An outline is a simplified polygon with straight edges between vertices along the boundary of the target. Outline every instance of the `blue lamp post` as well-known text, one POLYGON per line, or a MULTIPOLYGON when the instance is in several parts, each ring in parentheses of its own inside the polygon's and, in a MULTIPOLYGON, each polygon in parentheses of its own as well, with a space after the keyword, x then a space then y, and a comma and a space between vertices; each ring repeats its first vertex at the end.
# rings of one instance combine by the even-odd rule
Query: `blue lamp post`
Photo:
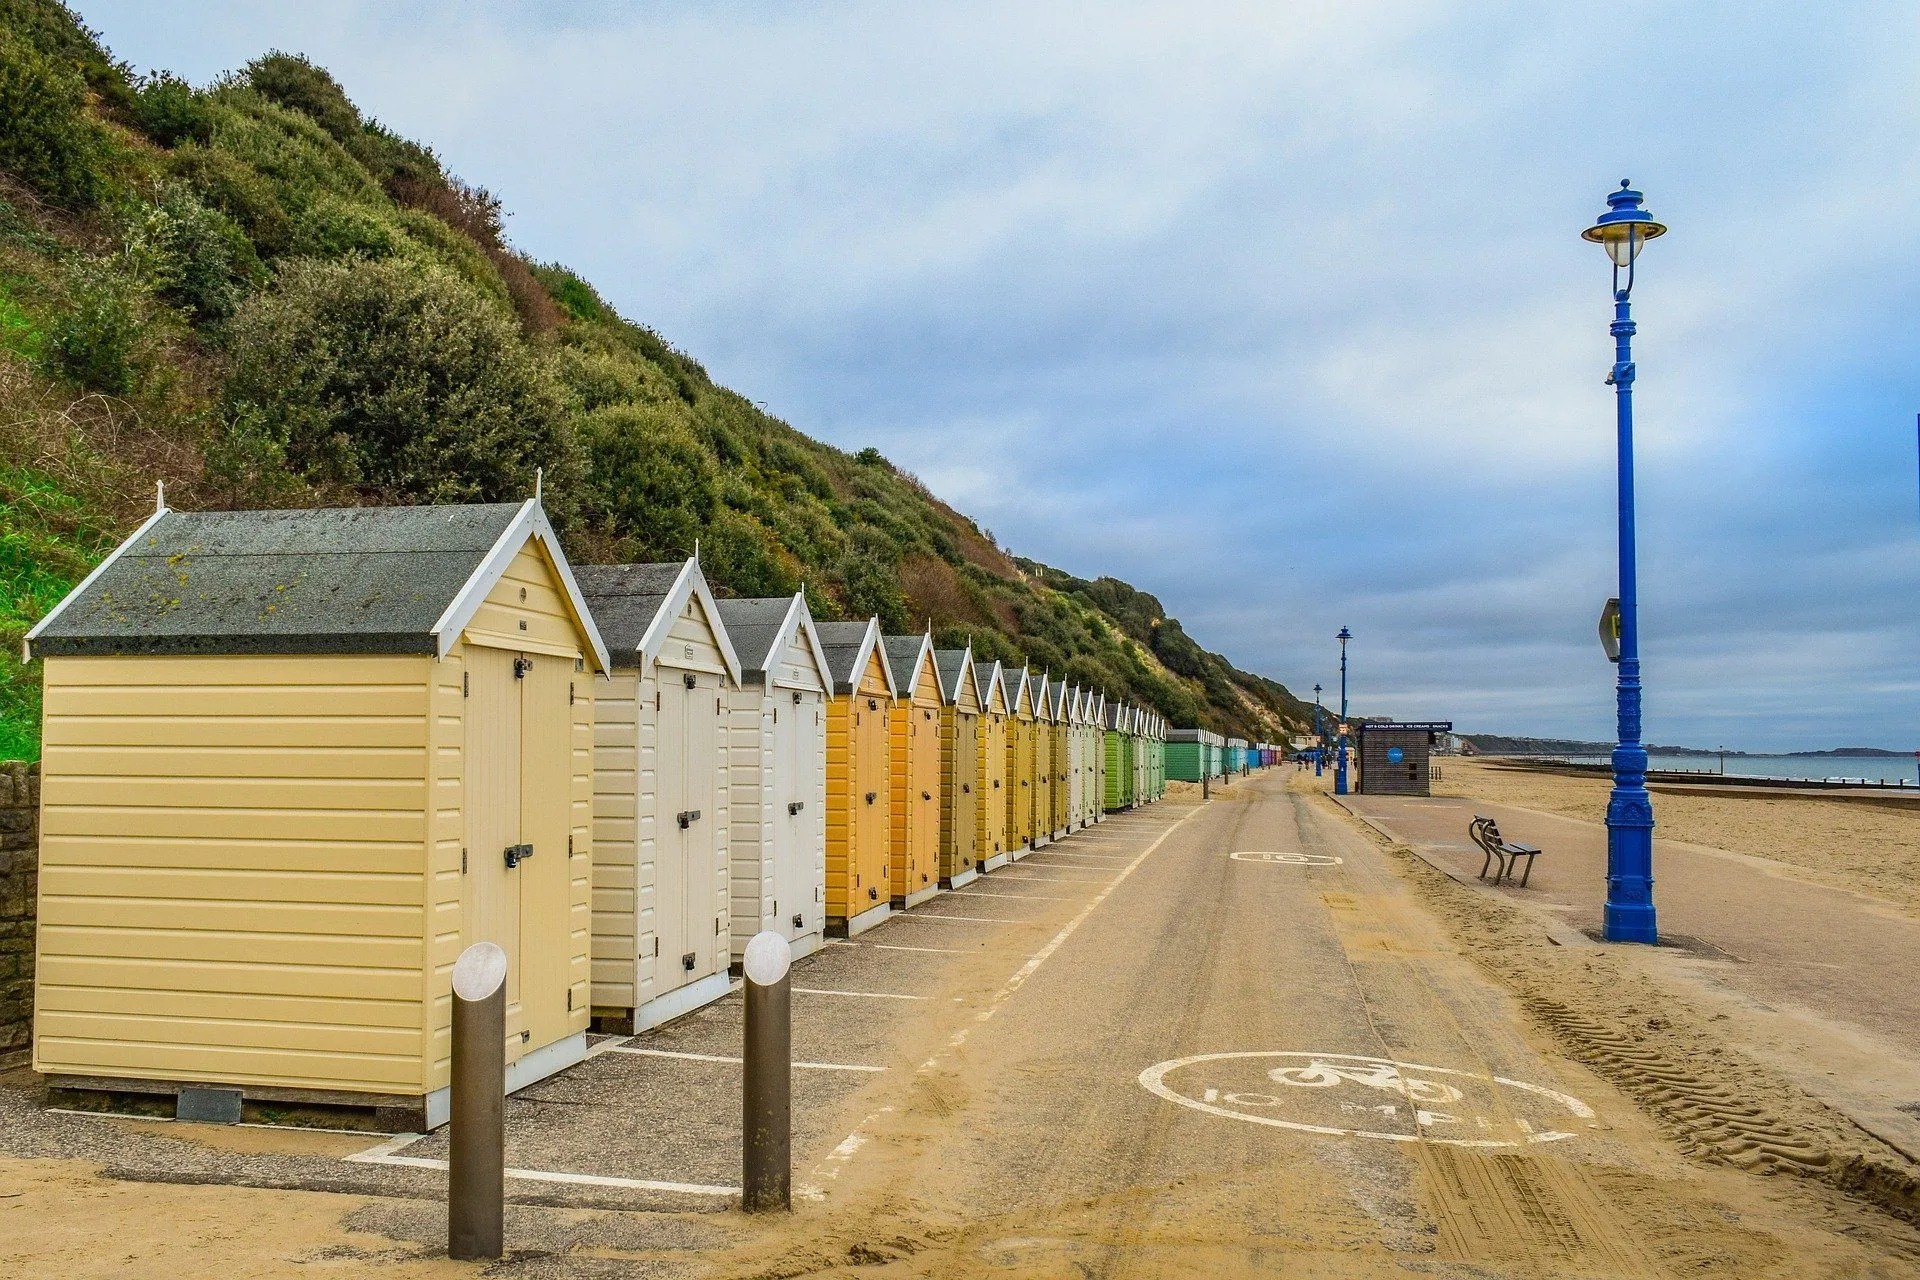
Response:
POLYGON ((1315 724, 1314 769, 1316 777, 1323 776, 1323 763, 1325 751, 1325 736, 1323 727, 1321 702, 1322 686, 1318 683, 1314 686, 1315 700, 1315 724))
POLYGON ((1341 699, 1335 780, 1335 795, 1348 795, 1348 746, 1346 729, 1348 712, 1347 685, 1347 643, 1352 637, 1347 627, 1343 626, 1336 637, 1341 647, 1340 667, 1341 671, 1341 699))
POLYGON ((1645 244, 1667 230, 1642 208, 1643 196, 1625 180, 1607 199, 1608 209, 1581 236, 1604 247, 1612 261, 1615 314, 1610 330, 1616 341, 1616 358, 1606 382, 1616 391, 1618 468, 1619 645, 1617 684, 1618 744, 1612 755, 1614 782, 1607 813, 1608 845, 1608 891, 1604 914, 1604 937, 1609 941, 1655 943, 1658 935, 1652 894, 1652 805, 1646 785, 1647 753, 1641 741, 1641 682, 1637 643, 1637 590, 1631 392, 1636 370, 1631 358, 1631 339, 1636 331, 1629 304, 1636 259, 1645 244))

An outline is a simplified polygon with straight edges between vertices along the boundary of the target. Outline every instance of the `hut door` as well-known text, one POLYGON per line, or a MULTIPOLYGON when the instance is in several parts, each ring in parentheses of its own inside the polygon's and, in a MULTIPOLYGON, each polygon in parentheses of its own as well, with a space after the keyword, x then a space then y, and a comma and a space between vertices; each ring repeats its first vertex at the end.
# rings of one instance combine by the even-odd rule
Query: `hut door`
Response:
POLYGON ((954 873, 970 870, 976 857, 975 846, 978 762, 978 735, 976 718, 956 711, 954 724, 953 751, 953 768, 950 780, 955 864, 951 869, 954 873))
POLYGON ((570 910, 572 794, 572 714, 569 703, 573 661, 550 655, 520 655, 520 838, 535 854, 507 874, 519 877, 522 997, 531 1050, 553 1043, 568 1036, 572 947, 570 910))
MULTIPOLYGON (((686 756, 690 695, 678 671, 656 666, 655 673, 658 698, 654 776, 656 806, 654 866, 655 894, 654 919, 657 948, 654 996, 668 994, 688 982, 689 974, 684 957, 695 948, 687 930, 689 856, 696 823, 689 816, 687 827, 681 827, 681 815, 689 810, 686 781, 691 763, 686 756)), ((708 821, 711 815, 703 814, 699 821, 708 821)))
POLYGON ((685 698, 684 733, 681 756, 684 792, 682 807, 692 815, 685 830, 685 895, 682 906, 685 953, 694 956, 693 968, 687 969, 682 957, 681 980, 689 983, 715 973, 716 942, 720 941, 718 917, 721 870, 719 792, 717 777, 719 741, 722 717, 718 682, 692 673, 666 672, 667 678, 679 686, 685 698), (686 687, 690 675, 695 686, 686 687))
POLYGON ((801 835, 819 820, 812 782, 813 762, 802 746, 812 740, 814 707, 808 700, 795 704, 787 690, 776 690, 772 696, 777 709, 773 729, 771 789, 774 807, 773 817, 772 864, 773 929, 791 939, 805 933, 814 909, 808 877, 803 874, 802 858, 810 851, 801 835), (801 917, 804 925, 795 927, 794 917, 801 917))
POLYGON ((854 698, 858 764, 855 780, 856 849, 854 861, 857 877, 849 918, 890 900, 889 851, 890 835, 890 794, 888 709, 885 700, 857 693, 854 698))
POLYGON ((507 954, 507 1058, 518 1059, 526 1018, 522 1004, 520 924, 523 869, 506 867, 506 849, 521 842, 521 695, 514 673, 515 654, 469 644, 466 648, 468 687, 464 729, 466 855, 467 859, 466 912, 462 946, 485 940, 499 945, 507 954))

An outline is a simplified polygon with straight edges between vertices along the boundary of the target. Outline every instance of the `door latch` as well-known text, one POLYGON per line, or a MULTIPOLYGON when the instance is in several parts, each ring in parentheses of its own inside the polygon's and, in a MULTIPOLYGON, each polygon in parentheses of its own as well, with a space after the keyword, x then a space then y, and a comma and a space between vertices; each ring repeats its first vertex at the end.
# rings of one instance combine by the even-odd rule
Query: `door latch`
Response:
POLYGON ((865 795, 865 802, 869 805, 874 804, 877 793, 869 790, 865 795))
POLYGON ((696 966, 696 953, 692 952, 683 954, 682 961, 683 970, 687 972, 692 972, 696 966))
POLYGON ((692 810, 682 811, 677 814, 677 821, 680 829, 686 829, 701 817, 701 810, 692 810))
POLYGON ((534 665, 532 659, 523 657, 515 657, 513 669, 515 679, 523 679, 527 673, 531 671, 534 665))
POLYGON ((804 920, 804 915, 800 913, 795 913, 792 917, 792 925, 797 930, 804 929, 805 925, 804 920))
POLYGON ((797 801, 790 802, 787 808, 790 816, 796 815, 804 809, 804 802, 797 801))
POLYGON ((504 851, 505 866, 509 869, 513 869, 521 863, 534 855, 534 847, 529 842, 507 846, 504 851))
POLYGON ((878 897, 877 888, 873 887, 868 887, 867 891, 870 899, 876 901, 878 897))

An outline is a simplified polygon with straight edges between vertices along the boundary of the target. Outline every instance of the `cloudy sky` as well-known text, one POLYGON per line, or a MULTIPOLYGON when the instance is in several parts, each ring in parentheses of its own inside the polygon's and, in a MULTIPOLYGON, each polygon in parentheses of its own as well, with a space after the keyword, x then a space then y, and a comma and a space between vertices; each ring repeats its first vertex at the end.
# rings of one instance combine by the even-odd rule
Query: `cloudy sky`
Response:
POLYGON ((1920 511, 1916 503, 1915 340, 1920 328, 1920 11, 1910 4, 1378 2, 554 4, 77 0, 120 58, 205 81, 272 47, 304 52, 334 71, 363 108, 505 198, 520 248, 578 269, 613 301, 797 427, 850 449, 872 444, 1020 551, 1086 576, 1112 573, 1158 595, 1203 643, 1300 691, 1338 683, 1335 630, 1351 626, 1355 709, 1515 733, 1611 737, 1611 676, 1593 629, 1614 580, 1614 475, 1607 264, 1578 234, 1628 176, 1672 233, 1647 251, 1636 293, 1644 652, 1651 740, 1762 749, 1920 745, 1920 511))

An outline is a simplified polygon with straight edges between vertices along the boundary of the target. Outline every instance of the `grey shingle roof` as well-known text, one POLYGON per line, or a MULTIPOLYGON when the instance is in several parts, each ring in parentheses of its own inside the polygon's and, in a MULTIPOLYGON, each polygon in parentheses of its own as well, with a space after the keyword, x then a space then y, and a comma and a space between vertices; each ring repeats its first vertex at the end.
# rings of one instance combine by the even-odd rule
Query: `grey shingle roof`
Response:
POLYGON ((521 503, 458 506, 229 512, 167 512, 65 605, 32 642, 39 655, 307 653, 435 653, 433 628, 522 509, 521 503))
POLYGON ((950 703, 957 702, 961 691, 961 681, 967 669, 968 651, 963 649, 935 650, 934 657, 936 668, 942 687, 944 699, 950 703))
POLYGON ((640 643, 686 565, 684 561, 671 563, 620 565, 583 565, 574 567, 574 575, 617 668, 630 668, 637 665, 640 643))
POLYGON ((854 665, 859 659, 860 649, 866 638, 870 624, 866 622, 827 622, 817 624, 816 631, 828 660, 835 691, 842 694, 851 692, 859 673, 854 670, 854 665))
POLYGON ((882 636, 882 643, 886 660, 891 670, 896 688, 904 696, 910 692, 915 676, 915 665, 925 638, 921 636, 882 636))
POLYGON ((722 624, 729 634, 741 663, 743 678, 757 682, 765 679, 766 665, 794 599, 789 597, 742 599, 723 599, 716 601, 722 624))

